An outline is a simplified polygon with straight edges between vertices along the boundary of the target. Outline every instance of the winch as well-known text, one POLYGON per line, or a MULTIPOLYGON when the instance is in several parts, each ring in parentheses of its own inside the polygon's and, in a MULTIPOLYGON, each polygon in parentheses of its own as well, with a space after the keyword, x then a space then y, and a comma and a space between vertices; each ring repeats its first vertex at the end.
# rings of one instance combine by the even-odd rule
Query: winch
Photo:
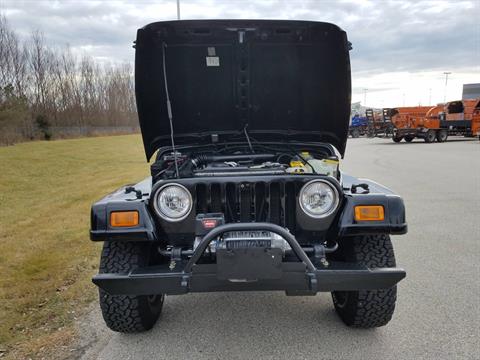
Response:
MULTIPOLYGON (((226 249, 228 250, 244 248, 276 248, 281 249, 283 254, 287 251, 291 251, 291 248, 287 241, 280 236, 274 233, 266 231, 238 231, 234 232, 228 232, 218 239, 211 242, 208 249, 209 249, 210 253, 215 253, 219 249, 226 249)), ((192 249, 195 250, 199 244, 202 238, 197 236, 192 249)))
POLYGON ((228 232, 224 234, 222 238, 218 240, 215 247, 225 249, 248 248, 253 248, 257 247, 266 248, 280 248, 284 254, 286 250, 291 250, 290 246, 287 241, 277 234, 267 231, 236 231, 234 232, 228 232))

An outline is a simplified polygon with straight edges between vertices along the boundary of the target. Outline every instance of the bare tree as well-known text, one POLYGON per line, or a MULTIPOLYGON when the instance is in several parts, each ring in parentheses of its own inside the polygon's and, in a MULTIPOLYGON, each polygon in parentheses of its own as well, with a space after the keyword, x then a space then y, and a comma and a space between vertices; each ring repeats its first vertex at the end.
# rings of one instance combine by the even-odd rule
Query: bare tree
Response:
POLYGON ((6 18, 0 14, 0 126, 2 130, 0 134, 0 143, 8 143, 22 139, 32 139, 35 135, 35 127, 45 139, 54 136, 62 136, 65 131, 71 135, 82 135, 88 132, 87 128, 103 128, 112 131, 124 127, 137 127, 132 68, 130 64, 110 64, 102 66, 91 57, 86 55, 79 57, 75 56, 68 45, 60 48, 48 45, 41 31, 34 31, 29 39, 22 41, 14 31, 10 28, 6 18))
POLYGON ((33 105, 38 112, 45 112, 46 108, 47 86, 46 75, 47 77, 47 66, 46 62, 47 54, 47 50, 45 46, 43 34, 37 31, 32 33, 29 53, 29 62, 33 83, 33 105))

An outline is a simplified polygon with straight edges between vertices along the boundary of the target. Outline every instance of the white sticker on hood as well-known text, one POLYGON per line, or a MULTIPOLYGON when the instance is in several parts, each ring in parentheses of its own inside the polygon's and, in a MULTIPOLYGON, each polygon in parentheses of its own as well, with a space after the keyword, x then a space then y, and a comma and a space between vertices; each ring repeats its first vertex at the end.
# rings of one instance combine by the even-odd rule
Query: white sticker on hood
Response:
POLYGON ((206 65, 209 66, 216 66, 216 67, 220 66, 219 57, 215 56, 207 56, 206 59, 206 65))

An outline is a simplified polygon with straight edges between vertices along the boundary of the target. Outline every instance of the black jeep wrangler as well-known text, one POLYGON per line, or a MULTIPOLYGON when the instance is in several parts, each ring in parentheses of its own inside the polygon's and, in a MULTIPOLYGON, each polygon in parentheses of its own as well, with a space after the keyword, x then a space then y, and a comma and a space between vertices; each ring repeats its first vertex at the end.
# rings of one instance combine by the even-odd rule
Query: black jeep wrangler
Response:
POLYGON ((106 323, 113 331, 136 332, 151 329, 160 315, 165 295, 221 291, 285 291, 287 295, 302 296, 331 291, 335 308, 342 320, 349 326, 367 328, 385 325, 392 317, 396 299, 396 284, 407 275, 403 269, 397 268, 389 234, 406 234, 405 207, 401 198, 376 182, 347 175, 339 169, 339 158, 344 155, 348 133, 351 89, 349 51, 351 47, 345 32, 333 24, 302 21, 217 20, 213 21, 175 21, 152 23, 137 32, 135 77, 138 112, 147 160, 157 152, 151 167, 151 177, 137 184, 120 188, 92 206, 90 239, 104 242, 99 273, 92 280, 100 289, 100 305, 106 323))

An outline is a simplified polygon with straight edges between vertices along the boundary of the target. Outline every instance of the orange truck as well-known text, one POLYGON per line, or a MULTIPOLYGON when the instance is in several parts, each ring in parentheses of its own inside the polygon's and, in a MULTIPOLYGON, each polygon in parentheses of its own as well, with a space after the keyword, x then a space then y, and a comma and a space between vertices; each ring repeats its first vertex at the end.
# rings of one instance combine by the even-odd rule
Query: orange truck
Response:
POLYGON ((472 136, 476 136, 480 139, 480 97, 479 99, 471 100, 464 100, 465 104, 465 112, 467 120, 471 121, 471 134, 472 136))
POLYGON ((394 134, 392 138, 394 142, 399 142, 403 139, 409 143, 415 138, 423 138, 425 142, 430 143, 435 141, 440 142, 446 141, 449 135, 480 136, 480 99, 473 99, 471 100, 464 100, 452 101, 445 104, 440 104, 436 106, 430 107, 421 106, 417 107, 404 107, 389 109, 391 120, 394 126, 394 134))

